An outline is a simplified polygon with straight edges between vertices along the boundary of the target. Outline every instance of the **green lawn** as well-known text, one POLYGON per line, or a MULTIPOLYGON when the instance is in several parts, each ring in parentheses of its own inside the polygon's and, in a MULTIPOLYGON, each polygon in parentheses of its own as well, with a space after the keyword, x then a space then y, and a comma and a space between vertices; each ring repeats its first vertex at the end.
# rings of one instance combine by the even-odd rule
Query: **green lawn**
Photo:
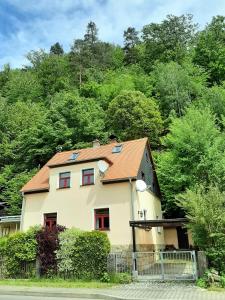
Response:
POLYGON ((107 288, 111 287, 115 285, 114 283, 105 283, 98 281, 91 281, 73 280, 53 279, 4 279, 0 280, 0 286, 17 286, 36 287, 40 287, 71 288, 107 288))

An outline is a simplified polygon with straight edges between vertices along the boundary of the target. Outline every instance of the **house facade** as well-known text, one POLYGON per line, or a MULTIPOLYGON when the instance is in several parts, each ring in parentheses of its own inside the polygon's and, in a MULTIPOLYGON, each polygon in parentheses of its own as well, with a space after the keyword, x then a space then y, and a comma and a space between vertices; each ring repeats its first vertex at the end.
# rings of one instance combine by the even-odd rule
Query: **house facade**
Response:
MULTIPOLYGON (((112 250, 132 249, 132 233, 129 223, 132 220, 162 219, 160 192, 149 145, 147 138, 142 139, 118 143, 114 140, 109 144, 101 146, 95 141, 92 148, 81 149, 77 150, 57 153, 22 189, 23 197, 23 203, 21 223, 21 230, 25 231, 30 227, 36 225, 43 225, 51 228, 57 224, 70 228, 74 227, 83 230, 100 230, 106 232, 112 245, 112 250), (147 185, 147 189, 143 191, 138 191, 136 185, 138 179, 145 181, 147 185), (103 173, 101 169, 102 164, 105 168, 103 173)), ((136 229, 136 242, 138 250, 163 249, 165 244, 163 228, 136 229)))

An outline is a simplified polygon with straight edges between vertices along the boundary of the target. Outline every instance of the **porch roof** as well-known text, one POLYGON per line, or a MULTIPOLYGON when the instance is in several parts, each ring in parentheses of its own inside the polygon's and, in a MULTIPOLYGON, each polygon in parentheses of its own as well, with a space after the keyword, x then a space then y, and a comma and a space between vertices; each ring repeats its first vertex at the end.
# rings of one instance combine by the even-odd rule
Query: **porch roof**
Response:
POLYGON ((17 215, 15 216, 0 216, 0 224, 3 223, 19 223, 21 220, 21 215, 17 215))
POLYGON ((130 226, 133 227, 146 229, 146 228, 150 229, 153 227, 162 227, 166 228, 177 227, 181 227, 188 223, 188 219, 186 218, 177 218, 173 219, 166 219, 148 220, 144 220, 130 221, 130 226))

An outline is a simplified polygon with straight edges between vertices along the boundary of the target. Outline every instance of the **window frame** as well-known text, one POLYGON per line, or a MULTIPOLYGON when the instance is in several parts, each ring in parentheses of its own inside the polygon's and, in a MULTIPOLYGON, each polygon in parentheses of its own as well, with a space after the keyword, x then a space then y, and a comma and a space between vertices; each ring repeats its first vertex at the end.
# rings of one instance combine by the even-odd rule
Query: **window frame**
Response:
POLYGON ((94 208, 94 229, 98 231, 110 231, 110 209, 107 207, 103 208, 94 208), (104 224, 104 218, 108 218, 109 227, 105 227, 104 224), (101 219, 101 224, 102 224, 101 228, 97 228, 97 219, 101 219), (102 214, 96 212, 100 210, 108 210, 108 213, 103 213, 105 214, 102 214))
POLYGON ((58 189, 63 189, 72 187, 71 186, 71 172, 69 171, 65 172, 61 172, 59 173, 58 184, 58 189), (70 175, 66 177, 62 177, 61 179, 61 175, 64 174, 66 174, 67 173, 70 175), (62 186, 61 185, 61 181, 65 182, 64 183, 62 186), (65 184, 66 181, 68 183, 66 184, 65 184))
POLYGON ((81 172, 81 186, 87 186, 94 185, 95 183, 95 169, 93 168, 84 168, 86 169, 82 169, 81 172), (85 171, 90 171, 88 170, 93 170, 93 173, 88 174, 84 174, 85 171), (88 177, 88 183, 85 183, 84 180, 85 177, 88 177), (93 183, 90 179, 92 175, 93 177, 93 183))
POLYGON ((44 213, 44 227, 47 229, 52 230, 57 227, 57 213, 44 213), (50 226, 46 226, 48 225, 45 223, 50 222, 50 226))

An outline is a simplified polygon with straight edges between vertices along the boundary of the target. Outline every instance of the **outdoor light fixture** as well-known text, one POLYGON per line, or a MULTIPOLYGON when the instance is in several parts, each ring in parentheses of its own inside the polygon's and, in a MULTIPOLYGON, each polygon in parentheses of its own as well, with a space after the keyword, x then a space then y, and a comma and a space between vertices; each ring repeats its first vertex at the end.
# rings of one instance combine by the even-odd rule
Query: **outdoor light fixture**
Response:
POLYGON ((145 209, 141 210, 140 211, 139 209, 138 214, 141 219, 144 217, 144 220, 146 220, 146 218, 147 210, 145 209))

